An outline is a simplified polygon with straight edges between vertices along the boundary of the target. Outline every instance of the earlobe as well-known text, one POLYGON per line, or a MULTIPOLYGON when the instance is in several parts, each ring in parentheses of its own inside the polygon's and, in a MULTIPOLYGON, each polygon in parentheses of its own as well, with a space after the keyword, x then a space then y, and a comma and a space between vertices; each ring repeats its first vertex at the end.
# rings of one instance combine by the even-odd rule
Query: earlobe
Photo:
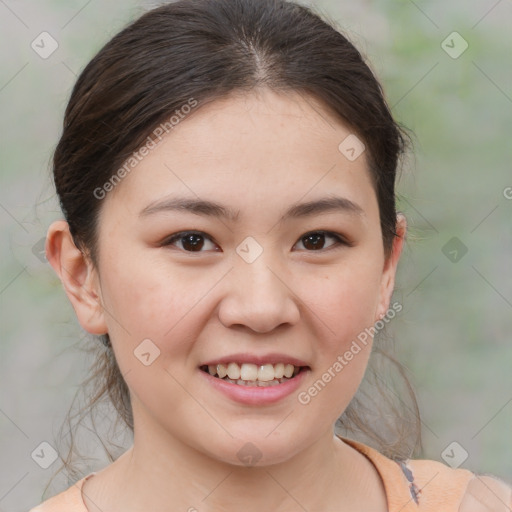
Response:
POLYGON ((104 334, 108 332, 103 308, 101 302, 101 292, 97 273, 91 261, 76 246, 71 235, 68 223, 63 220, 53 222, 48 231, 46 242, 46 254, 49 262, 62 282, 67 295, 74 309, 80 324, 84 329, 92 334, 104 334))
POLYGON ((375 320, 379 320, 383 318, 388 310, 394 288, 397 268, 398 264, 405 240, 407 228, 407 222, 404 214, 398 213, 396 225, 396 235, 393 240, 391 253, 385 262, 381 281, 380 298, 375 320))

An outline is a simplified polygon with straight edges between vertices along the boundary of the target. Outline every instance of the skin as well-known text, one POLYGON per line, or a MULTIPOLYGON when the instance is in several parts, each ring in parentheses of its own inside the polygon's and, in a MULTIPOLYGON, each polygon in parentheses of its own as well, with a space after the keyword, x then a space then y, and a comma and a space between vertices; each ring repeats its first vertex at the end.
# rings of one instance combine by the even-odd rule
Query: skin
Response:
POLYGON ((297 393, 308 389, 350 346, 357 336, 387 312, 406 231, 406 219, 399 214, 392 253, 385 259, 378 206, 364 154, 350 162, 337 147, 352 131, 312 99, 289 93, 283 95, 264 89, 211 102, 190 114, 103 199, 99 228, 99 257, 97 269, 73 244, 66 221, 56 221, 48 230, 47 257, 61 279, 82 327, 93 334, 109 333, 115 355, 130 390, 134 417, 134 445, 116 461, 84 484, 84 501, 90 511, 189 510, 209 511, 260 510, 297 511, 298 503, 307 510, 387 510, 383 485, 375 469, 364 456, 333 435, 333 425, 352 399, 364 375, 371 349, 371 340, 307 406, 298 403, 297 393), (275 404, 259 406, 236 403, 217 391, 199 373, 198 366, 211 359, 242 352, 261 355, 276 351, 305 360, 311 369, 300 389, 275 404), (174 211, 139 215, 148 205, 172 195, 212 200, 241 212, 236 221, 174 211), (333 195, 350 199, 364 210, 361 216, 339 210, 278 222, 289 206, 333 195), (191 229, 205 233, 203 252, 187 252, 180 241, 163 247, 161 242, 172 234, 191 229), (348 239, 353 246, 337 245, 328 233, 317 251, 302 238, 310 231, 332 231, 348 239), (160 349, 160 355, 147 367, 134 356, 134 349, 148 337, 160 349), (264 250, 256 260, 249 264, 235 252, 238 245, 250 235, 264 250), (262 457, 255 467, 246 467, 236 454, 248 441, 257 447, 262 457))

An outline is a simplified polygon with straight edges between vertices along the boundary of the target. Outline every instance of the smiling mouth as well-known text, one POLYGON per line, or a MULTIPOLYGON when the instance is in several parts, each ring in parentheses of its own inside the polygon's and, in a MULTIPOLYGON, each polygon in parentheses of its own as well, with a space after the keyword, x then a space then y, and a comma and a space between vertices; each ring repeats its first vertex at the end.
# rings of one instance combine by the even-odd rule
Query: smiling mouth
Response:
POLYGON ((260 387, 264 387, 275 386, 291 380, 300 373, 310 368, 306 366, 297 366, 282 363, 258 365, 249 363, 240 364, 232 362, 227 364, 207 365, 200 366, 201 370, 209 374, 213 377, 218 378, 230 383, 243 386, 260 387))

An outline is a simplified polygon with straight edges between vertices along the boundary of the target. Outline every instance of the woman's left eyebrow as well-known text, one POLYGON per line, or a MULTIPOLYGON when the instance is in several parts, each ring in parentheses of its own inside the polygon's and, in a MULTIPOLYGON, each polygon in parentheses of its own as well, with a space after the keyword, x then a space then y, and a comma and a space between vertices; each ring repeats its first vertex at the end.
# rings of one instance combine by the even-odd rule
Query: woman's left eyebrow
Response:
MULTIPOLYGON (((172 211, 186 211, 198 215, 222 218, 235 222, 239 219, 240 211, 231 209, 219 203, 212 201, 193 198, 179 197, 169 197, 151 203, 147 206, 139 213, 139 217, 145 217, 157 213, 172 211)), ((324 213, 339 212, 354 216, 366 216, 363 208, 356 203, 347 198, 336 196, 332 196, 293 205, 284 213, 279 222, 283 222, 291 218, 305 217, 324 213)))

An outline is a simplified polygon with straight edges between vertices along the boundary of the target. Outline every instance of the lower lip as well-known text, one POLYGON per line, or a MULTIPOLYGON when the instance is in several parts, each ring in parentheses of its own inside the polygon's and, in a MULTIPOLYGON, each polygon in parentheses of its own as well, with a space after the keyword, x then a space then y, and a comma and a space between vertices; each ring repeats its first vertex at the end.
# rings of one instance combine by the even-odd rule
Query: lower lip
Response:
POLYGON ((306 375, 310 370, 303 370, 294 377, 282 383, 277 385, 261 387, 255 386, 246 386, 231 383, 217 377, 213 377, 208 373, 199 369, 199 371, 207 380, 211 385, 231 399, 240 403, 252 405, 264 405, 274 403, 292 394, 299 387, 306 375))

